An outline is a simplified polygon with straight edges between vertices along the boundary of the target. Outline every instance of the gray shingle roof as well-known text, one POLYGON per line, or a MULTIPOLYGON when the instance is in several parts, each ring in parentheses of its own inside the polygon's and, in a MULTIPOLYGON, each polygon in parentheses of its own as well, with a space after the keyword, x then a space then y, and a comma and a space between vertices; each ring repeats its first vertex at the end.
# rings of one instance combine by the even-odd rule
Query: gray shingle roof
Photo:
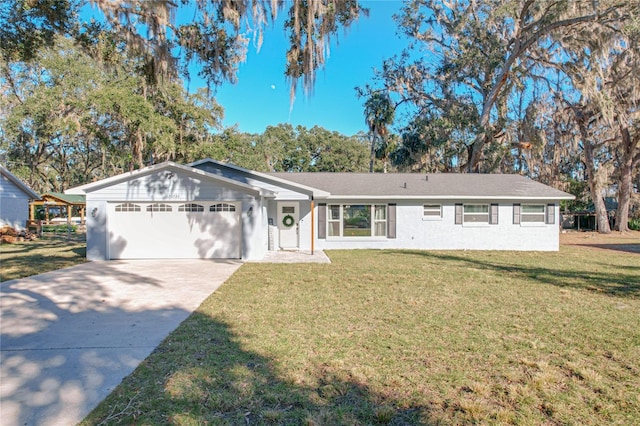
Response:
POLYGON ((465 198, 522 199, 573 199, 572 195, 519 175, 511 174, 439 174, 393 173, 386 174, 374 173, 269 173, 269 175, 329 192, 332 198, 345 197, 375 197, 402 198, 465 198))
POLYGON ((42 198, 52 197, 62 201, 68 204, 86 204, 86 195, 76 195, 66 194, 58 192, 47 192, 42 195, 42 198))

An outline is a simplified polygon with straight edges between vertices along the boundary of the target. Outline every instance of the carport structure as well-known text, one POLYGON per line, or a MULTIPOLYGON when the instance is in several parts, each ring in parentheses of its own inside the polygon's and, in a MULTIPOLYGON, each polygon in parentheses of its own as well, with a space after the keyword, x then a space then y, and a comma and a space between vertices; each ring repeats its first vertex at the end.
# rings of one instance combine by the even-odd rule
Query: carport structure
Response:
POLYGON ((42 195, 40 200, 35 200, 30 203, 29 209, 29 219, 31 223, 35 222, 35 211, 38 206, 43 206, 45 214, 44 223, 50 223, 51 219, 51 210, 58 210, 61 214, 66 213, 66 223, 71 223, 74 216, 74 210, 79 214, 80 224, 85 224, 85 208, 86 204, 84 195, 68 194, 53 192, 49 192, 42 195))

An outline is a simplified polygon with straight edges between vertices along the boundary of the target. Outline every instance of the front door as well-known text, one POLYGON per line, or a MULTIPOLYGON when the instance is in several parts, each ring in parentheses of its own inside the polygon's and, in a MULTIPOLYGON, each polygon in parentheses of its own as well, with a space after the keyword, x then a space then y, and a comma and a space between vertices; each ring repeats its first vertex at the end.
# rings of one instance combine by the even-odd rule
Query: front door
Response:
POLYGON ((298 249, 298 238, 299 206, 299 202, 279 202, 278 205, 278 217, 277 215, 279 234, 279 246, 283 249, 298 249))

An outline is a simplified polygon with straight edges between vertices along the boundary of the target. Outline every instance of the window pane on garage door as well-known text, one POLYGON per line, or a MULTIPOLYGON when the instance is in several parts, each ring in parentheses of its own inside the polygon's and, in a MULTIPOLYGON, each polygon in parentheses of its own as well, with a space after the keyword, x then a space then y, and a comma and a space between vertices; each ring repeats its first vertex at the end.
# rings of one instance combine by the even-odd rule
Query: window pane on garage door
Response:
POLYGON ((203 212, 204 210, 204 206, 199 204, 187 203, 189 204, 183 204, 178 207, 178 211, 183 212, 203 212))
POLYGON ((172 206, 167 204, 159 203, 156 203, 149 205, 146 207, 146 211, 149 212, 171 212, 172 210, 172 206))
POLYGON ((117 205, 116 204, 115 211, 118 212, 139 212, 142 210, 141 209, 140 205, 135 204, 131 203, 125 203, 117 205))
POLYGON ((211 205, 209 210, 212 212, 235 212, 235 206, 231 204, 225 203, 220 203, 212 205, 211 205))

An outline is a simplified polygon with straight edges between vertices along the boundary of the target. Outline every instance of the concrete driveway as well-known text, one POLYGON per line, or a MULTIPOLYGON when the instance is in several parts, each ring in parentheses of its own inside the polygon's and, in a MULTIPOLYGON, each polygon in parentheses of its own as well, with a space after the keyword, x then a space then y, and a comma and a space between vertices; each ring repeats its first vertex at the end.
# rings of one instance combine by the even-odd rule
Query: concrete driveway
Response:
POLYGON ((140 260, 128 261, 92 262, 23 279, 8 281, 0 284, 0 414, 3 426, 24 425, 73 425, 80 421, 153 351, 163 339, 185 319, 241 265, 241 261, 171 260, 140 260))

